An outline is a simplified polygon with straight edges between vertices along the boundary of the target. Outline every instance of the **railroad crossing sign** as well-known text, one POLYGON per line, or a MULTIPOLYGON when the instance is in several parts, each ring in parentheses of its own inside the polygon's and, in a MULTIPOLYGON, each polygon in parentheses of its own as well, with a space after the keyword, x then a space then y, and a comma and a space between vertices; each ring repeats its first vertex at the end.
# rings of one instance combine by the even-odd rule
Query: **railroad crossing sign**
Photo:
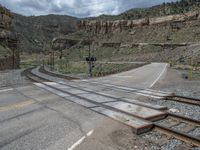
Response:
POLYGON ((93 56, 90 56, 90 53, 88 57, 86 57, 86 60, 89 66, 89 74, 91 78, 92 76, 92 68, 94 68, 94 62, 98 61, 97 60, 97 58, 93 56))

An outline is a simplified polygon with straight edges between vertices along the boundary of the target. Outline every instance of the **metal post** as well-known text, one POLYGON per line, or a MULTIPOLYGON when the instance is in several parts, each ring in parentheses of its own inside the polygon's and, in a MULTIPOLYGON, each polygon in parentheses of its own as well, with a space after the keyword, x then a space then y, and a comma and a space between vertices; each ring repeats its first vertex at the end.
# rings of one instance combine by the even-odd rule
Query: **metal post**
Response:
POLYGON ((55 64, 54 59, 54 49, 53 52, 53 71, 54 69, 54 62, 55 64))
POLYGON ((193 76, 193 60, 191 56, 190 60, 191 70, 190 71, 190 75, 189 79, 192 80, 193 76))
POLYGON ((45 53, 43 51, 43 58, 42 63, 44 69, 45 63, 45 53))
POLYGON ((89 47, 89 55, 88 53, 89 57, 89 63, 88 61, 89 65, 89 76, 92 77, 92 65, 91 56, 91 52, 90 41, 90 37, 88 35, 89 47))
POLYGON ((14 47, 12 51, 13 53, 13 57, 12 55, 13 59, 13 69, 15 69, 15 52, 14 47))
POLYGON ((49 59, 50 64, 49 64, 52 72, 53 69, 52 64, 52 52, 51 50, 50 57, 50 61, 49 59))
POLYGON ((53 44, 54 43, 50 42, 51 52, 51 59, 52 57, 51 64, 51 71, 54 70, 54 55, 53 44))

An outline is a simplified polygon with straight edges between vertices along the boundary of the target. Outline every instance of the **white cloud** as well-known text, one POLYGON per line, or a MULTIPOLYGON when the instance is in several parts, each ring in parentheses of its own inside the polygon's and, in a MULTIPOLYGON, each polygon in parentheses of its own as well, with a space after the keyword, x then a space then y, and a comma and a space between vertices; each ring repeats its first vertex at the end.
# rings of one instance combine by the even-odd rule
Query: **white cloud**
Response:
POLYGON ((7 7, 8 8, 14 12, 25 15, 36 15, 57 14, 63 14, 70 15, 78 17, 82 17, 95 16, 103 14, 108 14, 115 15, 120 13, 131 8, 146 7, 159 4, 163 2, 171 1, 175 1, 173 0, 0 0, 0 4, 7 7))

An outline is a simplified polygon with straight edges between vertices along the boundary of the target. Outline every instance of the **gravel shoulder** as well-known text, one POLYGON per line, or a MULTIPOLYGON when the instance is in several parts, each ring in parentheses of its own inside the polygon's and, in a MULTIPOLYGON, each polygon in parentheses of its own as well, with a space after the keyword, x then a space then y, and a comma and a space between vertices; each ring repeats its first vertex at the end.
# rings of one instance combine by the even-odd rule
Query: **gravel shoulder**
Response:
MULTIPOLYGON (((195 81, 183 79, 182 76, 183 71, 172 69, 168 69, 165 74, 166 75, 163 75, 161 79, 157 82, 153 88, 157 90, 173 92, 178 95, 186 96, 189 97, 193 97, 199 99, 200 99, 200 81, 196 80, 195 81)), ((141 98, 140 100, 144 102, 146 102, 159 105, 168 107, 171 112, 198 120, 200 120, 200 108, 199 106, 195 106, 178 102, 165 100, 161 100, 150 98, 141 98)))
POLYGON ((172 92, 176 93, 177 95, 181 95, 185 96, 192 97, 200 99, 200 80, 191 80, 183 79, 182 76, 184 72, 185 71, 177 70, 169 68, 163 77, 157 82, 153 88, 159 90, 169 91, 172 92))

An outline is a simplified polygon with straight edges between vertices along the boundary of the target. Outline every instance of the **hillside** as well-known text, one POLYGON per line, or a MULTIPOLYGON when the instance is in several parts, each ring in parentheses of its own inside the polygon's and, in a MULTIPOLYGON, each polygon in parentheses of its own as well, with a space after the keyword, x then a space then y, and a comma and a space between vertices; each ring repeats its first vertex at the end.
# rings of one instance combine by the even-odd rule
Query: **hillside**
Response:
MULTIPOLYGON (((199 43, 200 39, 200 17, 199 13, 200 3, 198 0, 184 0, 176 2, 168 3, 148 8, 137 9, 133 9, 116 16, 108 16, 104 15, 97 17, 80 19, 64 15, 62 16, 58 15, 34 16, 27 17, 16 14, 14 16, 14 28, 18 35, 20 41, 19 50, 27 52, 40 52, 45 51, 49 52, 51 50, 50 45, 53 38, 57 43, 54 44, 58 60, 63 55, 63 59, 67 59, 71 61, 82 61, 88 54, 87 34, 90 34, 94 41, 92 47, 94 55, 96 56, 98 60, 106 61, 110 60, 123 61, 161 61, 170 62, 168 61, 178 62, 183 56, 185 59, 185 63, 189 63, 192 56, 197 63, 199 56, 199 44, 195 48, 195 53, 191 54, 193 46, 190 45, 199 43), (80 20, 84 21, 81 27, 77 24, 80 20), (86 30, 93 31, 86 34, 86 30), (177 46, 182 44, 186 43, 185 46, 177 46), (170 43, 176 45, 176 46, 170 46, 170 43), (84 23, 85 20, 88 23, 84 23)), ((48 52, 46 57, 49 58, 48 52)))
POLYGON ((15 68, 19 68, 19 53, 17 49, 17 38, 15 33, 13 30, 13 13, 8 10, 7 8, 3 7, 0 4, 0 70, 15 68))
MULTIPOLYGON (((66 36, 66 41, 63 41, 64 38, 57 40, 57 47, 61 43, 69 46, 69 38, 76 39, 78 37, 79 41, 86 38, 87 33, 94 41, 92 46, 94 51, 94 55, 100 60, 105 61, 159 61, 180 63, 183 58, 185 63, 189 64, 191 61, 191 57, 194 61, 194 63, 199 63, 200 47, 199 43, 200 39, 200 13, 198 10, 199 2, 195 0, 191 1, 181 1, 176 3, 164 4, 150 8, 142 9, 145 11, 140 11, 141 16, 137 17, 136 9, 131 10, 118 16, 113 16, 109 19, 99 18, 107 16, 101 16, 98 18, 82 19, 78 24, 79 32, 72 34, 75 36, 66 36), (124 14, 130 14, 134 13, 133 19, 127 18, 128 19, 123 18, 124 14), (164 9, 163 5, 167 5, 164 10, 169 10, 166 16, 162 13, 164 9), (172 11, 173 9, 178 11, 172 11)), ((80 43, 75 47, 65 49, 65 54, 71 61, 76 60, 77 61, 84 58, 87 54, 88 46, 80 43)), ((137 9, 138 13, 139 9, 137 9)))
POLYGON ((199 10, 200 6, 200 1, 198 0, 180 0, 176 2, 166 3, 162 3, 164 4, 160 5, 145 9, 132 9, 126 12, 119 15, 119 18, 122 19, 136 19, 148 17, 158 17, 162 16, 178 14, 185 13, 189 11, 199 10))
MULTIPOLYGON (((20 47, 21 51, 26 51, 28 52, 48 50, 50 46, 50 41, 55 37, 66 35, 70 33, 78 31, 77 30, 77 20, 80 20, 79 19, 65 15, 56 15, 38 16, 34 16, 26 17, 21 15, 15 14, 15 20, 14 27, 18 35, 21 42, 20 43, 20 47)), ((160 5, 148 8, 136 9, 132 9, 125 12, 119 15, 115 16, 111 16, 103 15, 98 17, 94 17, 88 18, 86 19, 95 20, 100 19, 105 20, 103 19, 111 20, 124 19, 124 20, 144 18, 149 17, 153 17, 164 16, 166 15, 184 13, 192 10, 196 10, 200 8, 200 4, 199 0, 183 0, 181 1, 174 2, 170 3, 167 3, 160 5)))
POLYGON ((64 15, 57 15, 37 16, 32 16, 28 17, 16 14, 15 14, 14 18, 15 18, 14 22, 14 26, 15 30, 18 34, 20 41, 20 50, 23 51, 34 52, 32 51, 39 52, 43 50, 49 49, 50 42, 54 37, 62 35, 65 35, 69 33, 74 32, 77 30, 76 25, 76 18, 64 15))
MULTIPOLYGON (((119 15, 114 16, 106 15, 99 16, 100 19, 107 19, 112 20, 123 19, 127 20, 132 19, 139 19, 149 17, 158 17, 162 16, 178 14, 185 13, 191 11, 200 10, 200 1, 198 0, 179 0, 175 2, 165 3, 163 3, 163 4, 147 8, 137 8, 131 9, 119 15)), ((94 19, 96 18, 92 18, 90 19, 94 19)))

